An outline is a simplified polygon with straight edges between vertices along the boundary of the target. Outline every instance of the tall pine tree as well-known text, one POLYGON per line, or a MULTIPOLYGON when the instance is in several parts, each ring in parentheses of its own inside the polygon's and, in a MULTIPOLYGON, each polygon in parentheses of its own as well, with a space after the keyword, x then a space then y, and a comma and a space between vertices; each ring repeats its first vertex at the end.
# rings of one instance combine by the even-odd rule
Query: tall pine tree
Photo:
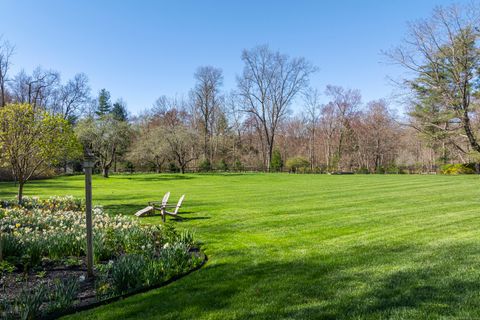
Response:
POLYGON ((105 89, 101 89, 99 93, 98 100, 98 107, 96 113, 100 117, 110 113, 112 108, 111 102, 110 99, 110 92, 105 89))

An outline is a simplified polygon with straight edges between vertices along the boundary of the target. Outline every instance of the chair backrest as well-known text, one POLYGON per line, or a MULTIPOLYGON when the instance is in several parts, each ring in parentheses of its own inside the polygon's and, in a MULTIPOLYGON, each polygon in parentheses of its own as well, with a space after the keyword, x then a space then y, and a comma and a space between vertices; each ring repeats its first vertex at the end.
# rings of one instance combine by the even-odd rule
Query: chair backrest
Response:
POLYGON ((170 194, 170 192, 167 192, 164 196, 162 200, 162 204, 163 206, 167 205, 170 194))
POLYGON ((174 214, 177 214, 178 211, 181 206, 183 201, 185 197, 185 195, 182 195, 177 204, 175 209, 174 214))

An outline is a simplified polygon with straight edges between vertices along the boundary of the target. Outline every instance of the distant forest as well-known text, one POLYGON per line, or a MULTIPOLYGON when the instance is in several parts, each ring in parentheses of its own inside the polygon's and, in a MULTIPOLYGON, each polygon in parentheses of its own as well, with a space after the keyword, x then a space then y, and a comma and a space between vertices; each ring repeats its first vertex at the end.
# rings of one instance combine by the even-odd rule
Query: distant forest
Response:
POLYGON ((480 28, 478 10, 467 7, 452 6, 438 8, 426 19, 412 23, 404 41, 395 48, 384 52, 385 59, 404 68, 406 76, 396 81, 406 114, 397 114, 385 99, 363 102, 360 90, 333 85, 322 88, 311 87, 309 80, 313 73, 321 76, 321 72, 305 58, 288 56, 263 45, 242 51, 243 70, 239 70, 235 89, 227 92, 223 87, 222 66, 200 66, 193 74, 195 85, 185 97, 159 97, 148 110, 139 115, 131 116, 124 100, 111 97, 107 88, 92 94, 87 75, 80 73, 63 82, 58 72, 39 68, 30 73, 9 74, 15 55, 14 45, 2 37, 0 44, 0 174, 3 179, 27 180, 31 177, 80 171, 83 155, 82 146, 91 149, 96 158, 96 167, 106 178, 112 172, 154 171, 158 172, 219 171, 279 171, 325 173, 417 173, 449 171, 454 163, 460 173, 477 172, 480 152, 479 132, 480 62, 479 38, 480 28), (44 127, 40 123, 50 123, 48 115, 71 127, 73 135, 68 148, 57 152, 51 151, 62 144, 49 144, 50 138, 38 138, 44 127), (300 107, 295 114, 290 110, 293 104, 300 107), (321 103, 321 97, 327 97, 328 103, 321 103), (38 129, 35 134, 27 130, 34 127, 38 129))

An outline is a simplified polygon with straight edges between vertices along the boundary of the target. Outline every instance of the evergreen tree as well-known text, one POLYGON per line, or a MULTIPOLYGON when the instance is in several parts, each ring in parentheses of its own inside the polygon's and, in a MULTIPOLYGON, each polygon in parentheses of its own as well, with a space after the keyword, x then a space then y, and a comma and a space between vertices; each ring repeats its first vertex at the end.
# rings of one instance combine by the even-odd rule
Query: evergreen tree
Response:
POLYGON ((113 104, 113 108, 111 109, 111 113, 114 119, 118 120, 119 121, 127 121, 128 117, 127 109, 126 108, 126 104, 123 100, 119 99, 113 104))
POLYGON ((105 89, 101 89, 99 93, 98 100, 98 107, 96 113, 99 116, 103 116, 110 113, 112 108, 110 98, 110 92, 105 89))
POLYGON ((283 166, 283 161, 281 157, 280 151, 277 149, 273 150, 272 159, 270 163, 270 171, 277 172, 282 170, 283 166))

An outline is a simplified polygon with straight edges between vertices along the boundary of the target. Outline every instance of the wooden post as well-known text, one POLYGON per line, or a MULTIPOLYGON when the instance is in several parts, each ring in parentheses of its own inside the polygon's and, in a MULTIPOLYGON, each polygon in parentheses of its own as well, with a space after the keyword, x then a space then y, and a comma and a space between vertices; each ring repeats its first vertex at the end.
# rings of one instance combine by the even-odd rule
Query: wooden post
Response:
POLYGON ((4 232, 0 231, 0 262, 3 261, 3 233, 4 232))
POLYGON ((85 188, 86 210, 86 224, 87 246, 87 274, 89 278, 93 278, 93 233, 92 210, 92 170, 94 166, 95 160, 93 155, 91 151, 87 148, 85 148, 84 157, 84 165, 83 165, 85 173, 85 188))

